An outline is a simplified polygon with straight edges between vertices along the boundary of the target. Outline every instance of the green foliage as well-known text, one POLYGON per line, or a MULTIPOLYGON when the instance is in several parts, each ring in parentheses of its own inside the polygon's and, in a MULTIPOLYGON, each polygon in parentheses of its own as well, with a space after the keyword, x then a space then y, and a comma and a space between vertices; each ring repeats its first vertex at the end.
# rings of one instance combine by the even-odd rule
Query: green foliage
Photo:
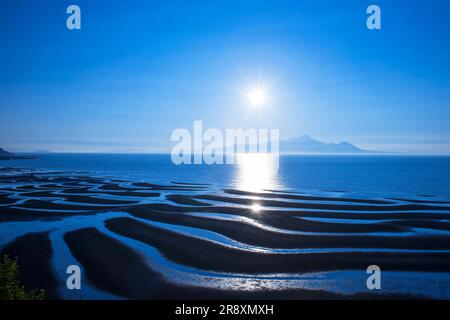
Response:
POLYGON ((0 263, 0 300, 44 300, 45 296, 45 291, 43 290, 34 289, 27 292, 18 279, 19 275, 19 270, 17 258, 15 259, 10 259, 8 255, 5 255, 0 263))

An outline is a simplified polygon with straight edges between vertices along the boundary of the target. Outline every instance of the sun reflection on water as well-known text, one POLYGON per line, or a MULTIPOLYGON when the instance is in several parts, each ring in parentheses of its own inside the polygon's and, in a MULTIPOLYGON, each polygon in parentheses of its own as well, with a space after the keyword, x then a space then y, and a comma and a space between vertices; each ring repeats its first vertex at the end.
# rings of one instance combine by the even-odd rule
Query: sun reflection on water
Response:
POLYGON ((260 192, 266 190, 280 189, 281 187, 278 178, 278 172, 279 160, 277 155, 268 153, 245 153, 237 155, 237 160, 236 183, 238 189, 253 192, 260 192))
POLYGON ((262 208, 260 204, 259 203, 255 203, 250 207, 251 209, 254 213, 258 213, 260 212, 262 208))

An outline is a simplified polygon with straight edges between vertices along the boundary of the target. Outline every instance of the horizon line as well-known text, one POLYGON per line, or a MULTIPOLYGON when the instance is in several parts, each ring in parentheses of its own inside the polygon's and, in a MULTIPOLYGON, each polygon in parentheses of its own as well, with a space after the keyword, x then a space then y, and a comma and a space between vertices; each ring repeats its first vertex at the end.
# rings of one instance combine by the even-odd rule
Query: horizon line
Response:
MULTIPOLYGON (((346 153, 322 152, 324 153, 316 152, 301 152, 297 153, 287 152, 279 152, 278 155, 289 156, 363 156, 450 156, 450 153, 424 153, 402 152, 356 152, 352 153, 350 152, 346 153)), ((21 155, 26 154, 40 155, 53 154, 83 154, 116 155, 171 155, 171 152, 153 151, 134 152, 130 151, 119 152, 111 151, 47 151, 43 152, 35 151, 21 151, 19 152, 13 152, 13 154, 21 155)), ((258 154, 261 152, 240 152, 234 154, 258 154)), ((190 155, 199 155, 203 153, 194 152, 190 155)), ((265 152, 260 153, 263 154, 275 154, 277 153, 265 152)), ((226 156, 226 153, 219 153, 218 156, 226 156)))

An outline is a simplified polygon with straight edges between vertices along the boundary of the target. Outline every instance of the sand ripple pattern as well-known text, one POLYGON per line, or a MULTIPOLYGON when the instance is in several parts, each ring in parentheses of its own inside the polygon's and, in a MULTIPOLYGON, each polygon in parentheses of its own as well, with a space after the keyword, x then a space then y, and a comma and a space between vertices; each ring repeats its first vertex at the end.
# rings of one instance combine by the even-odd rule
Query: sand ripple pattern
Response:
MULTIPOLYGON (((52 298, 71 297, 63 288, 62 261, 72 261, 82 266, 90 289, 84 298, 336 298, 372 295, 360 288, 346 292, 320 285, 310 288, 301 281, 305 276, 331 272, 364 272, 367 266, 374 264, 389 272, 414 272, 420 275, 450 273, 450 202, 429 197, 400 198, 396 197, 376 198, 353 197, 343 194, 315 195, 274 190, 256 193, 233 189, 217 189, 203 183, 173 182, 163 185, 146 182, 126 181, 79 172, 31 171, 5 168, 0 170, 0 229, 2 253, 10 253, 37 267, 43 276, 40 282, 26 275, 36 270, 25 271, 24 282, 32 286, 46 287, 52 298)), ((397 294, 388 291, 383 297, 418 296, 416 292, 397 294)))

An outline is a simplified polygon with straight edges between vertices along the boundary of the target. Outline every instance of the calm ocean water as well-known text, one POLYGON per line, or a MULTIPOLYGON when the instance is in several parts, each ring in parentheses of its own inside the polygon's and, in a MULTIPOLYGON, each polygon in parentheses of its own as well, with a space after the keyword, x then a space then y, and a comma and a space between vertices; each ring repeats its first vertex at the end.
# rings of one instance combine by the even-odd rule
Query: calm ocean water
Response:
POLYGON ((147 181, 157 183, 179 182, 208 183, 218 188, 233 187, 255 191, 266 189, 304 191, 311 193, 342 192, 365 196, 407 195, 412 196, 431 196, 450 197, 450 157, 402 156, 281 156, 279 163, 279 170, 275 173, 269 169, 271 164, 263 159, 253 158, 236 165, 174 165, 168 155, 118 154, 55 154, 44 154, 35 160, 1 161, 0 166, 69 171, 87 171, 91 174, 95 174, 136 181, 147 181))

